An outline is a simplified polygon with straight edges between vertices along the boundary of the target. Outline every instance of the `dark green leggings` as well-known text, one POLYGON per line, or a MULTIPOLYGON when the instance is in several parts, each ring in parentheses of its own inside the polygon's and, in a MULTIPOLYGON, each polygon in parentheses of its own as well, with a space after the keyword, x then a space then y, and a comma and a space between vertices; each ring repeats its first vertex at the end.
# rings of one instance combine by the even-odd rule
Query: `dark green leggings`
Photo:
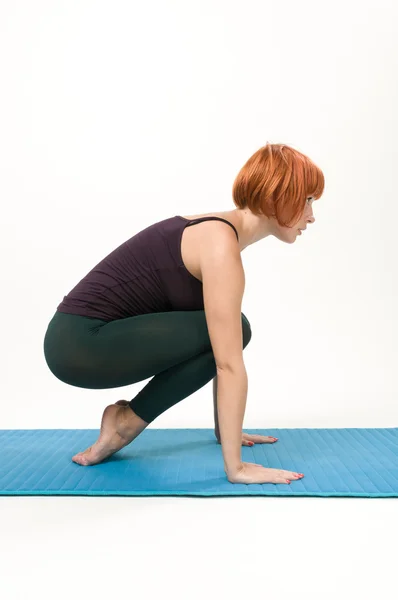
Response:
MULTIPOLYGON (((153 377, 129 404, 134 412, 149 424, 166 410, 198 390, 216 376, 216 365, 211 345, 204 310, 198 311, 177 311, 145 314, 108 322, 100 319, 56 312, 49 324, 44 341, 44 354, 48 367, 56 377, 67 384, 83 388, 102 389, 121 387, 153 377)), ((251 329, 248 320, 242 312, 242 329, 243 349, 251 340, 251 329)))

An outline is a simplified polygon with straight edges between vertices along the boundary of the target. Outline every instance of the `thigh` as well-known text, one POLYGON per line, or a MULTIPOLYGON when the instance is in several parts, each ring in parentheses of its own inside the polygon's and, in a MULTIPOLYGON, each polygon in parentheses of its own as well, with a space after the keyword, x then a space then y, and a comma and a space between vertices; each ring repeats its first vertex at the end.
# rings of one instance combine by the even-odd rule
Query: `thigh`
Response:
MULTIPOLYGON (((144 314, 108 322, 89 323, 89 327, 78 331, 78 335, 68 335, 59 340, 57 355, 52 361, 51 371, 61 380, 74 386, 95 389, 104 389, 124 386, 144 380, 212 349, 206 321, 205 312, 201 311, 176 311, 144 314)), ((242 312, 243 346, 247 344, 251 336, 250 325, 242 312)))
POLYGON ((116 369, 120 372, 122 364, 125 370, 138 381, 149 377, 211 349, 211 344, 208 332, 204 311, 170 311, 172 312, 151 313, 113 321, 100 327, 94 341, 94 359, 107 357, 109 369, 116 369))
MULTIPOLYGON (((96 336, 95 342, 99 352, 107 352, 110 346, 115 353, 116 360, 120 360, 121 356, 128 355, 135 357, 144 363, 148 363, 155 357, 161 371, 192 357, 212 349, 204 310, 198 311, 176 311, 145 314, 110 322, 100 327, 96 336)), ((242 326, 243 348, 247 345, 251 338, 251 328, 247 317, 241 312, 242 326)))
MULTIPOLYGON (((150 377, 212 349, 204 310, 198 311, 176 311, 147 314, 110 322, 100 327, 95 340, 96 347, 94 354, 104 363, 104 356, 109 357, 105 367, 109 373, 118 372, 121 377, 130 378, 130 382, 139 381, 150 377)), ((242 326, 243 348, 247 345, 251 338, 251 327, 247 318, 242 312, 242 326)))
POLYGON ((211 349, 204 311, 172 311, 170 312, 152 313, 115 320, 110 322, 60 315, 46 336, 45 349, 47 364, 55 376, 62 381, 74 386, 92 389, 104 389, 124 386, 144 380, 211 349))

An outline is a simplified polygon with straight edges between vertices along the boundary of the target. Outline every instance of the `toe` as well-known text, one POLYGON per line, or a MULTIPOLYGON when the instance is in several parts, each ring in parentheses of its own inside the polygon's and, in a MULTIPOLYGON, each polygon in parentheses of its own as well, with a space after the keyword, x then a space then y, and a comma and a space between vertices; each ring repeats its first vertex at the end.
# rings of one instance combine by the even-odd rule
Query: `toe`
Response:
POLYGON ((82 453, 79 453, 72 457, 72 461, 80 465, 85 466, 84 457, 83 459, 82 453))
POLYGON ((83 466, 87 466, 91 463, 89 456, 91 457, 92 455, 92 446, 91 446, 82 452, 80 452, 73 456, 72 459, 75 462, 83 466))

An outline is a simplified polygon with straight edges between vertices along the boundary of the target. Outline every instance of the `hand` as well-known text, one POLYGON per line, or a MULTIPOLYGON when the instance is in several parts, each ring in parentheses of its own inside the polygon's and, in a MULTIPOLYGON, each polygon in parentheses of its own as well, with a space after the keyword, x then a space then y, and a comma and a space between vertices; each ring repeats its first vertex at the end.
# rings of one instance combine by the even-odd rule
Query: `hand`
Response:
MULTIPOLYGON (((271 436, 265 436, 254 434, 250 434, 242 433, 242 446, 251 446, 257 443, 273 443, 279 439, 271 436)), ((215 431, 216 438, 218 443, 221 444, 221 440, 219 432, 215 431)))
POLYGON ((227 473, 227 478, 230 483, 241 483, 248 484, 255 483, 260 484, 264 483, 285 484, 290 484, 292 480, 300 480, 305 475, 291 471, 272 468, 266 468, 261 465, 253 463, 242 462, 239 468, 233 473, 227 473))

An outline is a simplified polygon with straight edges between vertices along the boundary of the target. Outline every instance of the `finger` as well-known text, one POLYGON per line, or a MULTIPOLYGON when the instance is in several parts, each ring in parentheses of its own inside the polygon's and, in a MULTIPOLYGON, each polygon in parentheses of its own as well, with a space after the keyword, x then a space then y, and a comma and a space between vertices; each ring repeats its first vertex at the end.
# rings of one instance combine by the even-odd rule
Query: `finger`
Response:
POLYGON ((278 440, 277 439, 276 437, 270 436, 252 435, 251 438, 255 443, 273 443, 278 440))
POLYGON ((295 479, 300 479, 305 476, 304 475, 304 474, 296 472, 292 472, 287 470, 280 470, 280 472, 283 477, 288 477, 286 478, 297 480, 295 479))
POLYGON ((274 438, 273 436, 269 435, 250 435, 252 436, 248 437, 248 441, 254 442, 256 444, 272 444, 277 441, 278 438, 274 438))

